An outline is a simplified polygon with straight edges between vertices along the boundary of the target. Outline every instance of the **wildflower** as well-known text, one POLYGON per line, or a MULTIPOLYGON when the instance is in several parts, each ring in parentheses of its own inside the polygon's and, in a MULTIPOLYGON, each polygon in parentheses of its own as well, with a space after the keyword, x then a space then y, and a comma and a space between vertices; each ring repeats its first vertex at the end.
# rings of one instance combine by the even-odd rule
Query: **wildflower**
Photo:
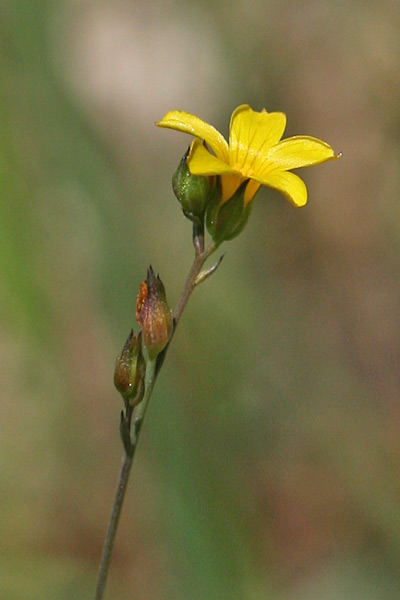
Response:
POLYGON ((169 111, 157 125, 191 134, 196 137, 192 143, 187 161, 190 172, 194 175, 211 176, 220 175, 221 189, 220 205, 232 198, 241 185, 246 182, 243 201, 245 209, 253 199, 262 184, 282 192, 297 208, 307 203, 307 189, 302 179, 289 170, 322 163, 339 157, 327 143, 310 136, 296 136, 281 140, 286 124, 286 115, 281 112, 268 112, 264 109, 260 112, 253 111, 249 105, 241 105, 232 113, 230 125, 229 144, 222 135, 211 125, 191 114, 181 111, 169 111), (214 154, 209 151, 208 146, 214 154))

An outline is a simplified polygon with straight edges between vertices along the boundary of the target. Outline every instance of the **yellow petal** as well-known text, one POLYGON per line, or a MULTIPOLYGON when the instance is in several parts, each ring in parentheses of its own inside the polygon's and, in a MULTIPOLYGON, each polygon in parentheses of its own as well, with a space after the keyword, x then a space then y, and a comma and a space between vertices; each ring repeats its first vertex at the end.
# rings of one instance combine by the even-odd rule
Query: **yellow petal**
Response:
POLYGON ((202 175, 206 176, 221 175, 222 197, 222 203, 231 198, 243 181, 243 177, 225 163, 218 158, 210 154, 197 137, 192 143, 187 161, 190 172, 194 175, 202 175))
POLYGON ((200 140, 196 138, 191 145, 187 162, 190 172, 194 175, 202 175, 206 176, 237 173, 228 164, 210 153, 204 146, 200 140))
POLYGON ((290 172, 282 170, 276 170, 263 177, 256 177, 255 179, 262 184, 275 189, 279 191, 287 197, 291 203, 298 207, 304 206, 307 201, 307 190, 306 186, 300 177, 290 172))
POLYGON ((229 158, 231 166, 241 170, 244 175, 249 171, 256 171, 258 161, 267 155, 270 148, 276 144, 282 137, 286 124, 286 117, 284 113, 278 112, 268 113, 265 109, 260 112, 255 112, 247 105, 240 105, 233 113, 231 118, 229 148, 229 158))
MULTIPOLYGON (((230 199, 234 194, 240 186, 244 180, 244 178, 237 174, 227 174, 227 175, 221 175, 222 195, 221 199, 223 203, 230 199)), ((246 198, 246 192, 245 194, 245 200, 246 198)))
POLYGON ((252 201, 257 192, 261 186, 262 185, 258 182, 254 180, 250 180, 246 188, 244 199, 244 202, 246 206, 250 201, 252 201))
POLYGON ((224 137, 211 125, 197 117, 187 112, 174 110, 167 113, 160 122, 156 122, 156 126, 168 128, 188 133, 201 139, 206 141, 210 148, 214 151, 215 155, 223 161, 228 163, 228 146, 224 137))
POLYGON ((315 165, 330 160, 338 158, 331 147, 326 143, 319 139, 308 136, 295 136, 281 141, 269 150, 267 159, 263 166, 259 169, 259 174, 267 173, 271 167, 288 170, 291 169, 315 165))

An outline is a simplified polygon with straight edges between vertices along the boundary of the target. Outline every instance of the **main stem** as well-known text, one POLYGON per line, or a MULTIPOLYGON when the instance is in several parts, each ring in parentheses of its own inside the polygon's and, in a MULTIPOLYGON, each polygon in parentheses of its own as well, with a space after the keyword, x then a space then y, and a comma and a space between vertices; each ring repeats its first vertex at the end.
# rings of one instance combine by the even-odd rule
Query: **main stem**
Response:
MULTIPOLYGON (((131 449, 129 453, 125 452, 122 463, 109 521, 103 547, 99 570, 95 596, 95 600, 101 600, 103 597, 110 565, 114 543, 130 473, 142 423, 144 418, 155 381, 155 360, 148 362, 146 370, 145 395, 142 401, 133 414, 133 436, 131 449)), ((130 426, 132 414, 128 408, 125 418, 128 426, 130 426)))
MULTIPOLYGON (((146 370, 145 395, 142 401, 136 408, 132 416, 132 409, 128 409, 124 417, 129 430, 131 426, 131 418, 133 427, 132 445, 129 453, 125 452, 122 463, 102 552, 94 600, 103 600, 105 588, 111 560, 113 548, 125 495, 142 424, 145 416, 156 378, 162 363, 158 363, 156 371, 156 360, 148 362, 146 370)), ((204 229, 193 226, 193 241, 195 249, 195 258, 184 287, 173 314, 175 329, 192 292, 196 285, 196 280, 205 262, 215 249, 213 244, 204 250, 204 229)))

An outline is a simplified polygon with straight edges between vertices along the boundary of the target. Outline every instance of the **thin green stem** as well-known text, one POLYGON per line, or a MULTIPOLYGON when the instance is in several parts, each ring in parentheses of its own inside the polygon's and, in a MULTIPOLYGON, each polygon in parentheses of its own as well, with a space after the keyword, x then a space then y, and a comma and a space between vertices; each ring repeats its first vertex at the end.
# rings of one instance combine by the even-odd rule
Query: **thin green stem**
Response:
POLYGON ((193 290, 196 286, 196 279, 208 257, 214 252, 215 248, 214 244, 210 244, 203 252, 196 254, 193 264, 188 276, 183 290, 176 305, 173 315, 175 326, 175 328, 178 323, 185 307, 193 290))
POLYGON ((113 548, 127 486, 135 452, 138 443, 140 431, 155 381, 155 361, 149 361, 146 370, 145 395, 142 401, 133 413, 133 417, 131 411, 127 410, 126 417, 128 428, 133 418, 133 435, 131 450, 129 453, 126 452, 123 458, 109 521, 104 542, 99 569, 95 596, 93 600, 102 600, 104 593, 112 555, 113 548))
POLYGON ((104 594, 115 538, 117 530, 122 507, 134 455, 134 451, 132 454, 124 456, 120 472, 111 513, 103 547, 96 588, 95 600, 101 600, 104 594))
MULTIPOLYGON (((169 345, 158 357, 158 360, 148 361, 146 370, 145 393, 143 400, 133 411, 128 407, 126 415, 122 417, 125 421, 124 425, 130 433, 131 445, 129 449, 129 435, 126 446, 127 450, 124 456, 113 503, 103 547, 94 600, 103 600, 105 588, 111 560, 114 543, 117 531, 123 503, 128 483, 134 456, 137 446, 142 425, 146 414, 148 405, 158 373, 163 363, 169 345)), ((206 260, 214 251, 216 246, 212 243, 204 250, 204 227, 193 227, 193 242, 195 250, 195 258, 184 287, 173 313, 174 323, 174 332, 193 289, 201 280, 197 279, 206 260)))
POLYGON ((148 361, 146 368, 145 393, 143 400, 136 408, 133 414, 133 430, 132 443, 135 448, 138 442, 140 432, 147 410, 149 402, 155 383, 156 359, 148 361))

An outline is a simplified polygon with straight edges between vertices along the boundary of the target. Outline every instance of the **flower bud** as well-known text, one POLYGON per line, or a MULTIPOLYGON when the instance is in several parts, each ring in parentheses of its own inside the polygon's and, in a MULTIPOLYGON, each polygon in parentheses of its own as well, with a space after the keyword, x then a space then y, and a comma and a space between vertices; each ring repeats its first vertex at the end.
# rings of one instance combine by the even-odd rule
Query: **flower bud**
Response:
POLYGON ((126 404, 134 406, 140 403, 143 397, 144 389, 144 382, 146 366, 142 351, 142 335, 141 331, 136 338, 132 329, 129 335, 120 355, 117 357, 114 375, 114 384, 116 388, 122 396, 126 404))
POLYGON ((208 231, 216 244, 233 239, 240 233, 246 224, 252 207, 252 202, 245 204, 244 197, 247 185, 249 180, 244 181, 230 199, 222 203, 220 182, 218 179, 216 189, 217 191, 207 208, 206 225, 208 231))
POLYGON ((182 158, 180 163, 172 179, 172 185, 174 193, 181 205, 184 213, 187 218, 193 221, 197 221, 202 218, 203 214, 211 196, 211 184, 212 178, 203 176, 192 175, 188 169, 187 160, 190 155, 191 145, 185 154, 182 158))
POLYGON ((166 346, 171 336, 173 327, 172 315, 167 303, 166 298, 165 289, 158 275, 156 277, 151 266, 150 266, 147 272, 147 277, 146 281, 141 283, 136 305, 136 318, 142 328, 144 345, 146 346, 150 360, 155 358, 166 346))

